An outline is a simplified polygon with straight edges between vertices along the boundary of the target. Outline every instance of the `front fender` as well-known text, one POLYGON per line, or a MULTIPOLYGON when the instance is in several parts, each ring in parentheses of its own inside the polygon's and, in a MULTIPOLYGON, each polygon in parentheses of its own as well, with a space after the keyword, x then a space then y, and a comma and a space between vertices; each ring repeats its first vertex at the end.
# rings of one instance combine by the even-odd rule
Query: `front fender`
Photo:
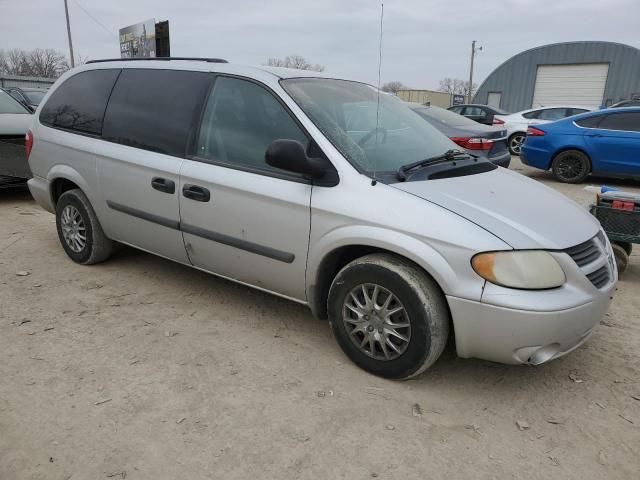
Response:
POLYGON ((307 297, 315 313, 319 309, 318 304, 322 301, 323 293, 326 288, 324 283, 322 266, 324 259, 329 258, 333 252, 348 246, 363 246, 388 251, 411 260, 433 277, 445 294, 480 301, 484 282, 471 268, 470 259, 476 252, 460 245, 432 239, 427 243, 425 239, 376 226, 358 225, 338 227, 327 233, 310 246, 306 277, 307 297))

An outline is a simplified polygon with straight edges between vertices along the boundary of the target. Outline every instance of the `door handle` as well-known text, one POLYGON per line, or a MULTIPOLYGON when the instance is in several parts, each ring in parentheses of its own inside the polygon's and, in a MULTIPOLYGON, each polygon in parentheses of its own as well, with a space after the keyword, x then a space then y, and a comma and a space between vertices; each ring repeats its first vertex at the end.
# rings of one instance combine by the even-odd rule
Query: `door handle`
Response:
POLYGON ((165 193, 171 194, 175 193, 175 182, 171 180, 159 177, 153 177, 151 182, 152 188, 165 193))
POLYGON ((186 198, 201 202, 208 202, 210 199, 210 191, 203 187, 196 185, 189 184, 185 184, 182 189, 183 195, 186 198))

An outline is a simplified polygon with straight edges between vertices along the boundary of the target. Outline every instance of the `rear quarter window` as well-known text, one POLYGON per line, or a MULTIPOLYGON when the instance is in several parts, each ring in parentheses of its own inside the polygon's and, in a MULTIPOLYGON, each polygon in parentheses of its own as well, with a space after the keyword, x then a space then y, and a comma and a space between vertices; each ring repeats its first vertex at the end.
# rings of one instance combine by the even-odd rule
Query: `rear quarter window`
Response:
POLYGON ((205 72, 151 69, 124 69, 113 89, 105 115, 102 137, 107 141, 179 157, 184 157, 196 120, 196 116, 205 102, 207 92, 212 80, 212 75, 205 72))
POLYGON ((104 115, 108 100, 115 82, 120 72, 120 69, 101 69, 81 72, 69 78, 54 91, 43 107, 39 117, 41 123, 50 126, 85 133, 100 135, 102 129, 104 115))
POLYGON ((577 120, 574 122, 578 125, 585 128, 597 128, 599 123, 602 120, 602 116, 598 115, 599 116, 593 116, 577 120))

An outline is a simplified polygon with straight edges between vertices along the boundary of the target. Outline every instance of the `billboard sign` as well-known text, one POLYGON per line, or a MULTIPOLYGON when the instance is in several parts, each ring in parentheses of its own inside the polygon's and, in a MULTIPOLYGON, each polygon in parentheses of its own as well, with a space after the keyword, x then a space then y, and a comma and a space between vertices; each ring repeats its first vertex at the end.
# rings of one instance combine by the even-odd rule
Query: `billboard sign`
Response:
POLYGON ((120 29, 119 35, 121 58, 135 58, 156 57, 156 34, 155 19, 151 19, 146 21, 120 29))
POLYGON ((452 105, 460 105, 465 103, 465 99, 464 95, 453 94, 452 97, 452 105))

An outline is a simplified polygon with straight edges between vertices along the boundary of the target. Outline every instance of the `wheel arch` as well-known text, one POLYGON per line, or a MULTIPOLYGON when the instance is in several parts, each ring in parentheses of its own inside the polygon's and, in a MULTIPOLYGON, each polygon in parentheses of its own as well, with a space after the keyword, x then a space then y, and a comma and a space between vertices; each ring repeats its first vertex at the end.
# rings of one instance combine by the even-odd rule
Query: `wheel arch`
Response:
POLYGON ((54 208, 61 195, 66 191, 76 188, 81 189, 87 196, 88 185, 80 174, 74 169, 66 165, 56 165, 47 173, 47 180, 50 185, 50 197, 54 208))
POLYGON ((345 238, 342 242, 321 247, 310 253, 307 271, 307 295, 308 303, 314 315, 318 318, 327 319, 327 300, 330 287, 336 275, 345 265, 358 258, 373 253, 386 253, 400 257, 410 262, 430 276, 445 295, 448 291, 450 284, 455 281, 455 273, 451 267, 440 254, 426 244, 411 237, 399 234, 395 236, 393 245, 373 235, 368 235, 349 238, 345 238))

